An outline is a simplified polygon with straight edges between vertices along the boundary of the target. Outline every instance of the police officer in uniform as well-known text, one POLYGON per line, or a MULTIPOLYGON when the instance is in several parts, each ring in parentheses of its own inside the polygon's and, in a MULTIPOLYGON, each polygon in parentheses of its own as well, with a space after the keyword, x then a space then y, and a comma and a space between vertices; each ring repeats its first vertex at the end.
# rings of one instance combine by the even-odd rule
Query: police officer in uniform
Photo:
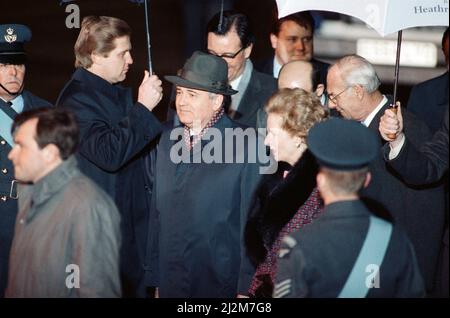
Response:
POLYGON ((404 231, 399 227, 372 215, 358 196, 358 191, 370 182, 369 164, 377 155, 379 144, 376 134, 357 122, 334 118, 318 124, 311 129, 308 138, 308 148, 315 156, 320 166, 317 178, 317 185, 325 204, 324 212, 316 221, 303 227, 300 231, 285 237, 279 252, 278 267, 273 297, 350 298, 379 297, 387 298, 400 297, 423 297, 425 293, 424 283, 419 270, 414 250, 404 231))
POLYGON ((30 109, 51 106, 50 103, 32 94, 24 89, 24 80, 26 69, 26 55, 24 49, 24 43, 30 41, 31 37, 31 32, 29 28, 23 25, 15 24, 5 24, 0 26, 0 298, 3 297, 7 281, 8 260, 14 229, 15 220, 17 212, 17 202, 16 183, 14 179, 13 163, 8 160, 8 154, 12 148, 13 140, 11 133, 11 128, 13 120, 17 114, 30 109))

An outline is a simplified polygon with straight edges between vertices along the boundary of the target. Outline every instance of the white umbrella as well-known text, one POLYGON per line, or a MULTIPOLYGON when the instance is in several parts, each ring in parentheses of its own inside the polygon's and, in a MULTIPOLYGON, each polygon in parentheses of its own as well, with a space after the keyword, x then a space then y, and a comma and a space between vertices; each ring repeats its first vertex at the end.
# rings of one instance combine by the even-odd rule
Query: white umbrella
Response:
POLYGON ((361 20, 370 26, 383 37, 398 31, 398 42, 394 84, 394 100, 396 102, 398 81, 400 53, 402 37, 402 30, 413 27, 424 26, 449 26, 449 0, 276 0, 279 14, 279 19, 296 12, 314 10, 335 12, 355 17, 361 20))
POLYGON ((379 33, 383 37, 398 31, 413 27, 426 26, 449 26, 449 7, 448 0, 277 0, 278 11, 280 18, 296 12, 312 10, 335 12, 355 17, 366 23, 379 33))

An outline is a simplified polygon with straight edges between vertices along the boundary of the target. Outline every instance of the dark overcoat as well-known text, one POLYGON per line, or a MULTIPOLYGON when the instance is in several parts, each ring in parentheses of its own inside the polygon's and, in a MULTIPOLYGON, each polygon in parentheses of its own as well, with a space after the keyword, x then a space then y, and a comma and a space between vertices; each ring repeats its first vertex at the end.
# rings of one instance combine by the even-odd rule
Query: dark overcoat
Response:
POLYGON ((80 144, 77 156, 80 170, 94 181, 108 194, 115 200, 121 214, 122 237, 123 241, 121 254, 124 294, 134 296, 133 292, 141 278, 144 248, 147 235, 149 190, 152 186, 145 183, 144 176, 145 167, 142 159, 153 141, 159 134, 162 128, 160 123, 154 115, 140 103, 133 104, 131 90, 118 85, 112 85, 100 77, 82 68, 78 68, 60 94, 57 103, 57 107, 65 107, 75 113, 80 129, 80 144))
POLYGON ((437 131, 442 125, 445 113, 449 106, 449 71, 437 77, 424 82, 417 85, 412 88, 407 107, 408 111, 412 112, 420 119, 426 123, 433 133, 437 131))
MULTIPOLYGON (((257 164, 247 163, 246 147, 236 147, 232 156, 232 163, 208 163, 203 160, 199 163, 193 163, 194 157, 199 155, 211 143, 206 135, 200 144, 184 156, 185 161, 178 163, 171 157, 184 142, 178 133, 171 140, 170 135, 174 131, 173 124, 169 123, 167 128, 162 134, 158 145, 156 165, 153 170, 155 180, 153 186, 152 206, 150 226, 158 229, 159 235, 151 237, 150 231, 147 265, 147 285, 159 286, 160 297, 181 298, 228 298, 247 292, 253 272, 242 272, 248 261, 243 255, 243 231, 247 213, 254 189, 260 177, 257 164), (244 158, 244 163, 237 163, 239 157, 244 158)), ((213 127, 219 131, 223 143, 218 149, 223 149, 218 158, 225 156, 225 141, 232 133, 225 128, 244 128, 224 115, 213 127)))

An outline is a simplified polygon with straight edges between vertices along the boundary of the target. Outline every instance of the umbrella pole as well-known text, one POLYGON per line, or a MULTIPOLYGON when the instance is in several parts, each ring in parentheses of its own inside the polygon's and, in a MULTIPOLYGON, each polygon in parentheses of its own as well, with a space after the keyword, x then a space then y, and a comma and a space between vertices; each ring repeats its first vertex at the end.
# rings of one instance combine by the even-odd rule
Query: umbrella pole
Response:
POLYGON ((151 44, 150 35, 149 24, 148 5, 148 1, 146 0, 144 2, 145 9, 145 13, 146 31, 147 41, 148 65, 148 69, 151 76, 153 73, 152 61, 151 52, 151 44))
MULTIPOLYGON (((390 105, 390 107, 396 114, 397 112, 397 103, 396 105, 397 99, 398 81, 399 77, 400 61, 401 52, 402 38, 402 31, 399 31, 398 34, 397 48, 396 61, 395 67, 394 88, 394 95, 393 104, 390 105)), ((396 134, 388 134, 389 139, 394 139, 396 138, 396 134)))
POLYGON ((402 31, 399 31, 398 34, 397 49, 396 60, 395 69, 394 88, 394 108, 397 100, 398 81, 399 79, 400 59, 401 54, 402 36, 402 31))

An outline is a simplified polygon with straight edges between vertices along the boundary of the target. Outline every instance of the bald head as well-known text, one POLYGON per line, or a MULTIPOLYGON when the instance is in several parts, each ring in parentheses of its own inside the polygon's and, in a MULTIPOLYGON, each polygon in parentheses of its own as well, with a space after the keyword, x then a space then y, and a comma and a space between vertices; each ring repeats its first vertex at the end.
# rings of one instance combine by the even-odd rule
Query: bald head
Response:
POLYGON ((294 89, 295 88, 300 88, 308 92, 313 92, 313 66, 310 62, 302 61, 293 61, 284 65, 281 70, 279 76, 278 83, 279 89, 288 88, 294 89))

